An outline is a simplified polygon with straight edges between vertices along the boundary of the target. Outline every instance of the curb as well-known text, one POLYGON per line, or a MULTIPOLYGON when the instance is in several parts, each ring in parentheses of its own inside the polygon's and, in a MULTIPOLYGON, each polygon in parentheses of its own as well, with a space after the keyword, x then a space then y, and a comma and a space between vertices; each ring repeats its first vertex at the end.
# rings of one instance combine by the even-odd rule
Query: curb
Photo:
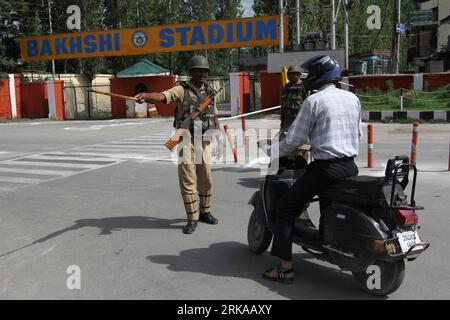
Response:
POLYGON ((383 121, 387 119, 402 120, 400 119, 421 120, 437 120, 450 122, 450 111, 388 111, 362 111, 362 121, 383 121))

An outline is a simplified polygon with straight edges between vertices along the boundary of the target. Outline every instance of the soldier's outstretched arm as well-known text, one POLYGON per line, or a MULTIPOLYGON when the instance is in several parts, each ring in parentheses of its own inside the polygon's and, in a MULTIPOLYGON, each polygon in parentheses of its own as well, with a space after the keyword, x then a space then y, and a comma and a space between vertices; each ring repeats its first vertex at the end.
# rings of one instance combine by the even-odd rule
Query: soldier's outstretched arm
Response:
POLYGON ((152 92, 150 93, 140 93, 135 96, 135 99, 136 97, 138 103, 148 102, 149 103, 159 102, 166 103, 166 97, 164 94, 157 92, 152 92))

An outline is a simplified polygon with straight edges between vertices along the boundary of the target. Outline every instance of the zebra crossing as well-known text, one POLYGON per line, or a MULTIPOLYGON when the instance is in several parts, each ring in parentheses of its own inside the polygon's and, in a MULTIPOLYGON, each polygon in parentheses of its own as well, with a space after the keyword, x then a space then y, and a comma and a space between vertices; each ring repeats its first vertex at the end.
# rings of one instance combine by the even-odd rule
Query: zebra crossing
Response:
POLYGON ((131 160, 159 161, 169 163, 174 162, 172 155, 164 146, 168 134, 158 134, 151 136, 144 136, 92 145, 78 147, 70 149, 33 155, 26 156, 14 159, 0 160, 0 192, 6 192, 15 190, 19 188, 68 177, 82 173, 107 167, 126 161, 131 160))
POLYGON ((80 147, 64 151, 64 154, 69 155, 73 154, 87 156, 99 156, 117 158, 129 160, 142 160, 168 162, 173 162, 173 155, 164 145, 169 135, 167 134, 157 134, 150 136, 144 136, 126 139, 118 141, 114 141, 98 144, 80 147))
MULTIPOLYGON (((143 136, 83 146, 57 151, 25 156, 14 159, 0 160, 0 192, 5 192, 32 185, 68 177, 82 173, 107 167, 126 161, 155 161, 168 164, 178 164, 176 151, 171 153, 164 145, 170 133, 160 133, 149 136, 143 136)), ((223 138, 223 156, 219 159, 212 159, 214 164, 234 164, 233 151, 223 138)), ((248 167, 259 167, 260 158, 248 163, 248 158, 245 154, 244 148, 238 148, 239 164, 248 167)))

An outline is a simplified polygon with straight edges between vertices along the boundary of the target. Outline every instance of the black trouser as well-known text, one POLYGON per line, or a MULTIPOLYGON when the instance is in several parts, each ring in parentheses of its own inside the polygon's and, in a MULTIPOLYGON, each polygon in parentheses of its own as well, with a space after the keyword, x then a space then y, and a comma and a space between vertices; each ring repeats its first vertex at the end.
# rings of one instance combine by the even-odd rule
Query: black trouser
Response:
POLYGON ((311 199, 339 179, 358 175, 358 170, 352 158, 334 160, 317 160, 309 164, 304 175, 299 178, 292 187, 278 202, 276 216, 276 228, 271 251, 271 255, 279 257, 283 260, 292 261, 292 246, 293 232, 296 218, 300 215, 302 210, 311 199))

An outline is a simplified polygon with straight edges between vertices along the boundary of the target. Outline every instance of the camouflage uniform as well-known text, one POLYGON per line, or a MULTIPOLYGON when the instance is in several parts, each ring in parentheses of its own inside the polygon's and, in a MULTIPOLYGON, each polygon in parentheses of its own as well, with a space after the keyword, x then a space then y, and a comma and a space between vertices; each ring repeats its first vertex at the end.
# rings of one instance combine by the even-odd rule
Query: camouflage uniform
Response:
POLYGON ((306 91, 300 79, 297 83, 289 83, 284 87, 282 95, 281 112, 281 132, 289 131, 288 130, 289 127, 295 119, 297 115, 306 96, 306 91))
MULTIPOLYGON (((201 150, 199 150, 199 146, 195 146, 194 128, 192 123, 191 128, 192 140, 188 144, 181 142, 178 147, 179 160, 178 169, 179 184, 188 220, 198 220, 199 216, 197 202, 197 190, 199 198, 200 213, 209 213, 211 206, 212 186, 211 175, 210 140, 206 139, 202 140, 201 150), (182 153, 186 148, 190 149, 190 156, 182 153), (202 160, 198 160, 196 164, 196 158, 200 155, 202 156, 202 160)), ((166 96, 166 103, 176 102, 174 126, 177 129, 181 127, 181 123, 190 115, 192 111, 199 107, 199 103, 214 90, 205 84, 199 91, 190 81, 180 84, 169 90, 161 93, 166 96)), ((217 120, 218 112, 213 98, 211 103, 201 115, 200 118, 202 122, 202 132, 212 129, 217 129, 217 120)))

